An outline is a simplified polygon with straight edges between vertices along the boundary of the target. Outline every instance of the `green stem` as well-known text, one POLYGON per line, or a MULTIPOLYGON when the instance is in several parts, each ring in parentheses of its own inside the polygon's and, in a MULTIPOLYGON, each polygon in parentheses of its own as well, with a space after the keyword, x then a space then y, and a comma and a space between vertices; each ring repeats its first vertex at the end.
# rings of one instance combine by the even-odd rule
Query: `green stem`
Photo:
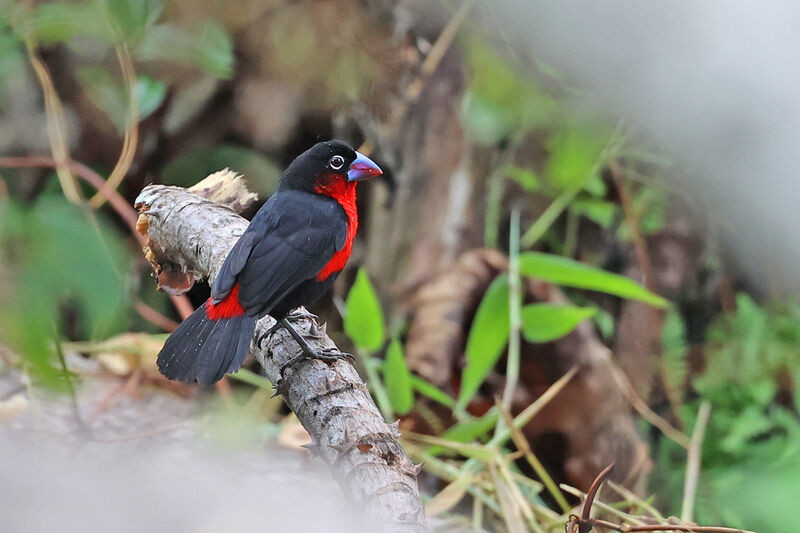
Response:
POLYGON ((487 193, 486 218, 484 232, 484 243, 487 248, 496 248, 498 244, 500 220, 502 211, 502 203, 505 186, 507 168, 512 164, 514 154, 524 138, 525 128, 520 128, 510 139, 495 165, 487 181, 487 193))
POLYGON ((583 188, 584 184, 583 181, 580 185, 573 187, 562 192, 548 207, 545 211, 530 227, 521 238, 521 246, 526 249, 531 248, 545 233, 561 214, 577 194, 583 188))
POLYGON ((573 257, 577 244, 579 222, 579 218, 573 210, 569 210, 567 213, 567 222, 564 243, 562 255, 566 257, 573 257))
POLYGON ((386 421, 391 421, 393 418, 393 411, 387 391, 379 374, 378 369, 381 363, 369 355, 359 350, 358 354, 362 361, 367 375, 369 387, 372 391, 377 404, 386 421))
POLYGON ((511 217, 509 243, 509 316, 510 328, 507 355, 506 382, 503 395, 503 405, 506 410, 510 411, 514 392, 518 384, 519 379, 521 343, 520 339, 521 321, 521 301, 522 297, 519 260, 520 210, 516 207, 512 210, 511 217))
POLYGON ((590 178, 598 172, 606 161, 614 158, 621 148, 624 141, 621 131, 622 123, 620 122, 616 129, 599 155, 591 171, 576 185, 562 192, 536 221, 531 226, 521 238, 521 247, 525 249, 531 248, 540 239, 577 194, 582 190, 590 178))

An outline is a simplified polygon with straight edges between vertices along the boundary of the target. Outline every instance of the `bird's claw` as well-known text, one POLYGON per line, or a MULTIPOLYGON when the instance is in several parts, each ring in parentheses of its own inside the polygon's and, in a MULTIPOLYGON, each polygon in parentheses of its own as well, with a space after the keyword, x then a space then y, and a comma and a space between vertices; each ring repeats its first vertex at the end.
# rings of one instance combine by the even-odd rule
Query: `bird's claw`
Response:
POLYGON ((303 312, 296 311, 291 313, 284 318, 289 321, 295 323, 299 322, 305 319, 310 318, 315 322, 319 320, 319 316, 312 313, 307 310, 303 312))
POLYGON ((281 382, 284 380, 286 370, 305 360, 315 359, 330 363, 348 358, 354 359, 353 355, 345 352, 341 352, 335 348, 326 348, 324 350, 310 354, 302 352, 282 365, 280 369, 281 382))

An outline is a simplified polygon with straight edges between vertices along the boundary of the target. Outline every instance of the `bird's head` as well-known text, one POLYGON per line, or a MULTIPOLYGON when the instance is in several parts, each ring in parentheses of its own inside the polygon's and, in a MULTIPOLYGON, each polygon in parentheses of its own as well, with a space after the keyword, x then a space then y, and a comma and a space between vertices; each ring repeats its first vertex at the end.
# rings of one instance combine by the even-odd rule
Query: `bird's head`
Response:
POLYGON ((347 188, 353 187, 359 181, 382 174, 381 169, 374 162, 364 155, 358 152, 345 142, 337 140, 333 140, 318 143, 296 158, 289 166, 284 173, 281 182, 281 189, 292 189, 310 192, 323 192, 320 190, 347 188))

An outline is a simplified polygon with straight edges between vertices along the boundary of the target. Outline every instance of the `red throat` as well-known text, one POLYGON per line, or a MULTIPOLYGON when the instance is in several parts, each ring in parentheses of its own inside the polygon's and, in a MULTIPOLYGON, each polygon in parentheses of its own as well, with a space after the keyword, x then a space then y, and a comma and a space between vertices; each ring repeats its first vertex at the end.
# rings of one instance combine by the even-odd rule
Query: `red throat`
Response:
POLYGON ((358 226, 358 217, 356 205, 356 182, 349 182, 342 176, 335 175, 319 181, 314 187, 315 192, 331 197, 341 205, 347 215, 347 227, 346 242, 342 249, 336 252, 325 266, 316 276, 317 281, 322 282, 332 274, 342 270, 350 256, 353 242, 358 226))

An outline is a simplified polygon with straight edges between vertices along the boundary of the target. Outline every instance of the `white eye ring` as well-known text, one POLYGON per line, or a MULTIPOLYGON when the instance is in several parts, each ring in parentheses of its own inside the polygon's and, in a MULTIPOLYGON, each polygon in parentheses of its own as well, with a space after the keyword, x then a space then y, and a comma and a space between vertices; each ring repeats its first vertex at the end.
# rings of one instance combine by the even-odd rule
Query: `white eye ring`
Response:
POLYGON ((332 169, 336 170, 340 170, 344 165, 345 161, 343 157, 339 155, 335 155, 329 160, 329 164, 332 169))

